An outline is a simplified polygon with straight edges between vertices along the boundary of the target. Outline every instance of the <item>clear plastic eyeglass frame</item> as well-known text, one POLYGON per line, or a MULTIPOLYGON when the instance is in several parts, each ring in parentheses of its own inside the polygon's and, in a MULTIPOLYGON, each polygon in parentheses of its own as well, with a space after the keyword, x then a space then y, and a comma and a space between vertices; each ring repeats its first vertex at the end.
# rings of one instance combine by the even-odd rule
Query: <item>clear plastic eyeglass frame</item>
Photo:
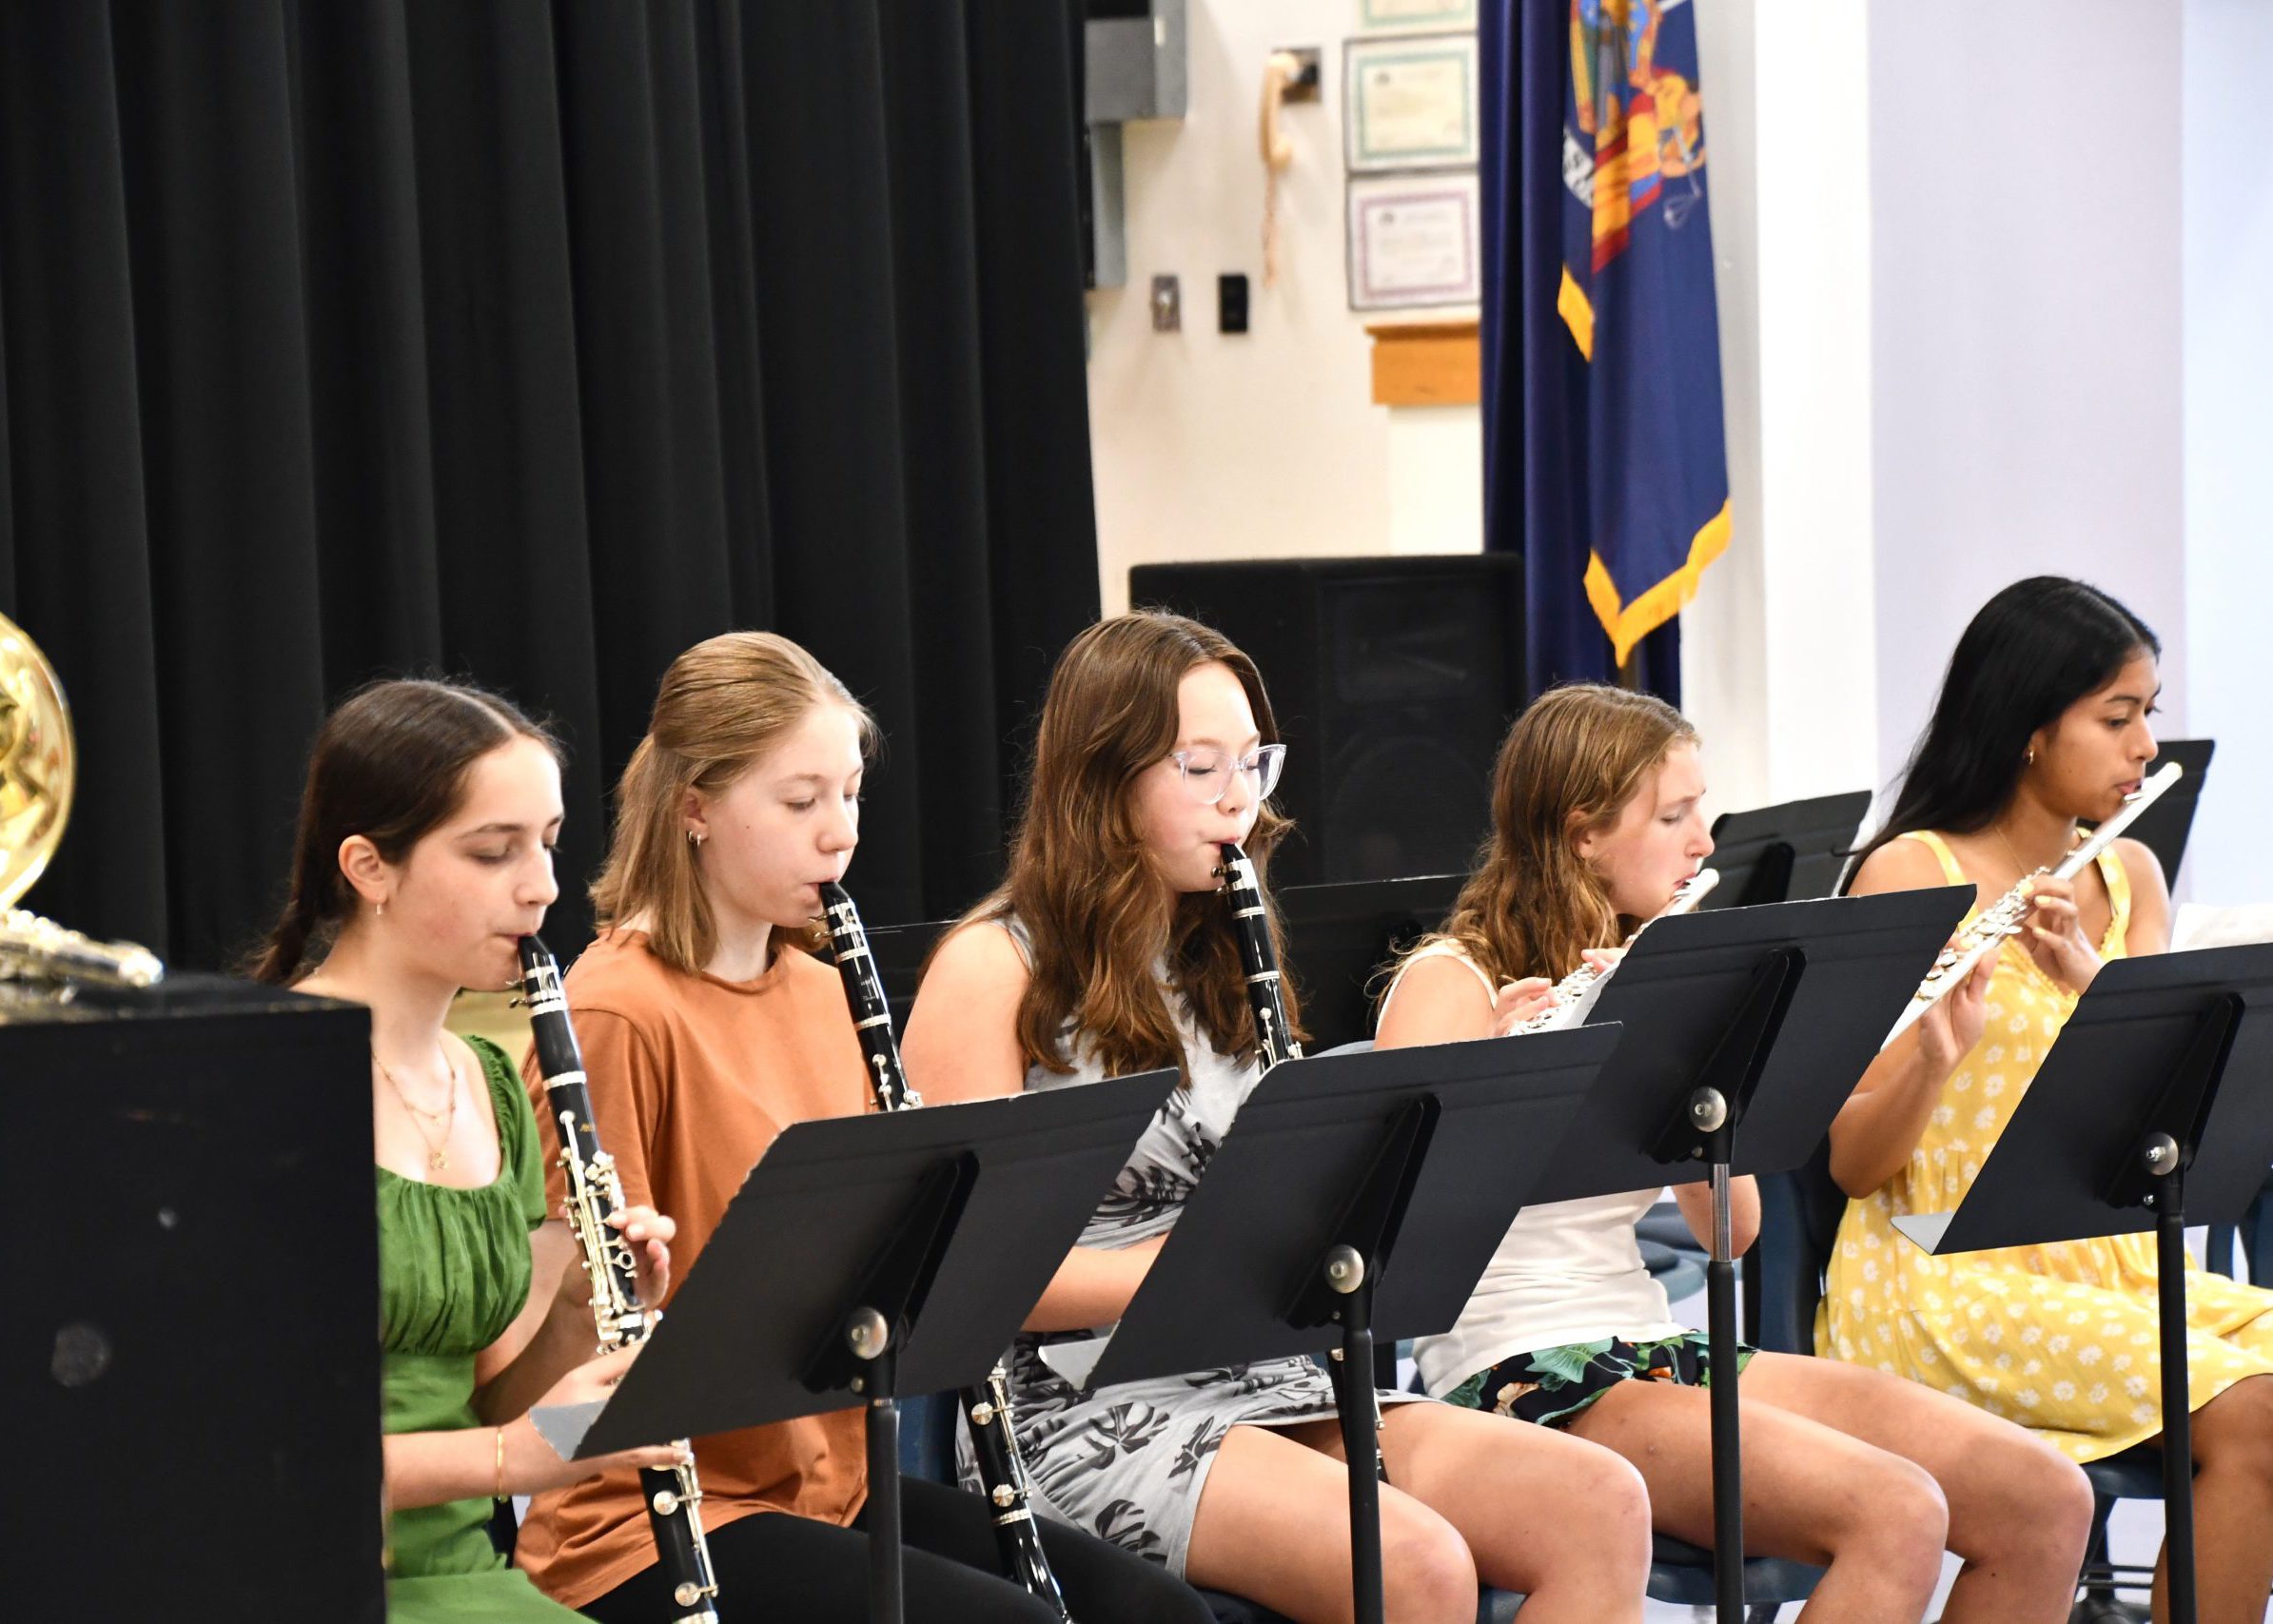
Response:
POLYGON ((1176 764, 1185 790, 1194 802, 1205 805, 1220 803, 1229 792, 1234 770, 1243 774, 1256 802, 1267 799, 1280 778, 1286 747, 1281 743, 1263 745, 1245 758, 1234 759, 1213 749, 1172 752, 1168 759, 1176 764))

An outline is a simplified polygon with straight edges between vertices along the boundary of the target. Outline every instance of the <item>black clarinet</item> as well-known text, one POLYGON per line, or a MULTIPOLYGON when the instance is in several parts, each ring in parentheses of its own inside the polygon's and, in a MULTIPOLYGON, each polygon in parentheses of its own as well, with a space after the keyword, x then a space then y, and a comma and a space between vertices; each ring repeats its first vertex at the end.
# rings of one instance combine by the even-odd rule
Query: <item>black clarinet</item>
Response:
MULTIPOLYGON (((539 938, 531 934, 519 940, 522 997, 529 1010, 539 1064, 546 1090, 547 1111, 558 1132, 568 1190, 568 1219, 591 1289, 598 1342, 602 1355, 642 1342, 651 1332, 651 1321, 637 1294, 633 1246, 608 1221, 625 1205, 617 1167, 598 1141, 579 1045, 566 1006, 557 961, 539 938)), ((699 1514, 702 1493, 691 1452, 685 1465, 640 1469, 642 1491, 661 1566, 672 1586, 673 1624, 719 1624, 714 1605, 718 1590, 699 1514)))
POLYGON ((1286 1060, 1303 1058, 1302 1047, 1289 1028, 1281 984, 1282 978, 1261 887, 1251 861, 1237 843, 1227 841, 1220 846, 1225 864, 1216 872, 1224 878, 1237 935, 1243 970, 1263 1065, 1265 1069, 1286 1060))
MULTIPOLYGON (((1302 1047, 1290 1028, 1284 1007, 1281 973, 1262 890, 1251 860, 1235 841, 1221 844, 1224 866, 1216 871, 1225 880, 1225 892, 1230 905, 1262 1064, 1265 1070, 1283 1061, 1303 1059, 1302 1047)), ((1368 1372, 1363 1385, 1373 1411, 1374 1430, 1378 1436, 1381 1425, 1379 1402, 1368 1372)), ((1377 1452, 1375 1476, 1385 1482, 1387 1472, 1377 1452)), ((1332 1357, 1339 1361, 1342 1354, 1338 1347, 1332 1357)))
MULTIPOLYGON (((1063 1624, 1071 1624, 1070 1613, 1039 1538, 1030 1483, 1016 1443, 1007 1374, 998 1360, 983 1387, 965 1389, 958 1396, 992 1515, 1001 1564, 1008 1577, 1052 1609, 1063 1624)), ((894 1035, 888 1002, 857 909, 841 884, 824 883, 819 888, 834 959, 842 980, 879 1108, 887 1112, 922 1106, 921 1097, 908 1083, 894 1035)))

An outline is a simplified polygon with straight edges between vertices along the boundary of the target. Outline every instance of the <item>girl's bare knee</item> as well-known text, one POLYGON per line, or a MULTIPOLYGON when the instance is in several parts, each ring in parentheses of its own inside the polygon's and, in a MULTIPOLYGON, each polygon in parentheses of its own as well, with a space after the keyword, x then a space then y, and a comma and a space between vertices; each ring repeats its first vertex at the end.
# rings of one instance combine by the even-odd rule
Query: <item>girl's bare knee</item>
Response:
POLYGON ((2080 1563, 2096 1516, 2096 1495, 2082 1467, 2048 1448, 2042 1448, 2031 1486, 2035 1508, 2028 1516, 2042 1530, 2042 1542, 2053 1546, 2059 1557, 2080 1563))
POLYGON ((1652 1509, 1645 1479, 1631 1462, 1608 1450, 1598 1449, 1590 1462, 1582 1498, 1575 1498, 1580 1537, 1573 1543, 1591 1546, 1596 1566, 1614 1577, 1631 1577, 1636 1585, 1646 1584, 1653 1555, 1652 1509))
POLYGON ((1940 1486, 1929 1472, 1901 1457, 1882 1453, 1862 1473, 1846 1513, 1833 1526, 1832 1540, 1833 1560, 1853 1559, 1924 1595, 1930 1595, 1938 1581, 1949 1538, 1949 1506, 1940 1486))
POLYGON ((2205 1466, 2233 1466, 2251 1470, 2273 1479, 2273 1377, 2260 1375, 2243 1379, 2211 1399, 2192 1419, 2196 1460, 2205 1466))
POLYGON ((2072 1572, 2081 1562, 2096 1510, 2093 1491, 2082 1469, 2050 1447, 2016 1429, 2004 1430, 1975 1452, 1968 1466, 1978 1475, 1979 1486, 1961 1497, 1962 1516, 1953 1513, 1950 1533, 1950 1546, 1970 1560, 1990 1560, 2001 1566, 2048 1566, 2072 1572))
POLYGON ((1559 1464, 1556 1478, 1557 1506, 1550 1541, 1522 1553, 1525 1564, 1535 1575, 1531 1588, 1539 1592, 1597 1597, 1639 1597, 1646 1587, 1654 1552, 1649 1493, 1640 1473, 1623 1458, 1604 1448, 1589 1447, 1583 1455, 1559 1464))
POLYGON ((1381 1510, 1384 1611, 1388 1624, 1466 1624, 1475 1618, 1479 1595, 1478 1576, 1472 1553, 1457 1530, 1441 1516, 1416 1502, 1385 1499, 1381 1510))

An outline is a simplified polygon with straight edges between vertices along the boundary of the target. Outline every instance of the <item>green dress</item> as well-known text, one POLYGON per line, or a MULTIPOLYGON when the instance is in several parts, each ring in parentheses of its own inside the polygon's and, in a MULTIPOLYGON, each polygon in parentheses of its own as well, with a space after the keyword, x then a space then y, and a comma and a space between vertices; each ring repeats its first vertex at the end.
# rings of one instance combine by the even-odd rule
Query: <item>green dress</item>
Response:
MULTIPOLYGON (((482 1426, 472 1406, 476 1356, 507 1330, 528 1298, 532 1274, 529 1234, 544 1220, 543 1165, 536 1122, 517 1074, 504 1053, 486 1040, 470 1038, 488 1085, 500 1141, 500 1173, 489 1185, 469 1189, 424 1184, 378 1168, 384 1431, 389 1434, 458 1430, 482 1426)), ((559 1624, 581 1616, 549 1600, 498 1554, 487 1533, 493 1502, 486 1497, 402 1510, 390 1518, 389 1624, 448 1624, 477 1620, 521 1624, 559 1624)))

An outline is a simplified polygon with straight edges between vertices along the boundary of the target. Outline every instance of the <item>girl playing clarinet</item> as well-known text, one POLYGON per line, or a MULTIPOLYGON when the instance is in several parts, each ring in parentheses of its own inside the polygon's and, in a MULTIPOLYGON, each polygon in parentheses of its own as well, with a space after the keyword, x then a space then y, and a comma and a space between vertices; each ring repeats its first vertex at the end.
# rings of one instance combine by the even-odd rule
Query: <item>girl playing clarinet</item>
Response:
MULTIPOLYGON (((1078 1394, 1042 1359, 1043 1344, 1115 1321, 1262 1071, 1222 877, 1222 843, 1242 842, 1259 872, 1289 826, 1266 805, 1283 750, 1259 674, 1244 654, 1204 625, 1173 616, 1142 613, 1107 620, 1080 635, 1060 657, 1043 708, 1027 800, 1005 883, 949 936, 931 963, 907 1027, 910 1072, 932 1101, 999 1096, 1173 1066, 1184 1074, 1029 1322, 1011 1369, 1028 1464, 1047 1510, 1208 1587, 1236 1591, 1304 1623, 1347 1617, 1351 1595, 1346 1477, 1328 1379, 1305 1359, 1276 1360, 1078 1394)), ((1607 1452, 1545 1430, 1517 1429, 1441 1404, 1383 1393, 1381 1520, 1386 1614, 1392 1619, 1464 1624, 1475 1615, 1479 1582, 1527 1593, 1526 1622, 1638 1620, 1649 1556, 1646 1502, 1636 1472, 1607 1452)))
MULTIPOLYGON (((526 1419, 533 1401, 556 1404, 600 1399, 629 1362, 629 1353, 574 1367, 574 1347, 539 1334, 558 1283, 575 1274, 565 1224, 545 1219, 542 1141, 509 1059, 486 1040, 450 1035, 443 1021, 460 988, 502 988, 516 979, 518 937, 535 930, 556 894, 551 855, 562 817, 557 745, 504 699, 465 686, 394 680, 369 687, 335 711, 316 738, 300 813, 289 900, 251 971, 256 979, 368 1006, 381 1268, 380 1296, 389 1551, 388 1619, 398 1624, 572 1619, 503 1561, 488 1536, 494 1498, 540 1492, 603 1470, 671 1464, 669 1446, 564 1463, 526 1419)), ((638 1206, 622 1214, 647 1292, 668 1283, 670 1223, 638 1206)))
MULTIPOLYGON (((739 631, 685 651, 662 676, 650 725, 618 784, 612 849, 592 892, 604 931, 563 978, 598 1128, 631 1202, 661 1201, 676 1217, 678 1269, 692 1271, 747 1172, 777 1133, 798 1121, 858 1114, 872 1106, 867 1072, 839 974, 816 955, 821 885, 843 880, 859 838, 859 800, 876 727, 841 683, 795 642, 771 634, 739 631)), ((695 1440, 721 1624, 781 1619, 864 1624, 868 1616, 864 1417, 858 1407, 695 1440)), ((537 1498, 522 1528, 517 1557, 548 1594, 608 1624, 656 1624, 677 1617, 633 1472, 617 1470, 537 1498)), ((911 1624, 984 1619, 1057 1624, 1055 1612, 999 1575, 989 1503, 976 1496, 911 1478, 903 1487, 906 1611, 911 1624)), ((1206 1613, 1190 1590, 1098 1540, 1053 1527, 1043 1532, 1048 1559, 1081 1624, 1205 1624, 1206 1613)), ((593 1316, 578 1302, 562 1311, 589 1338, 593 1316)))

